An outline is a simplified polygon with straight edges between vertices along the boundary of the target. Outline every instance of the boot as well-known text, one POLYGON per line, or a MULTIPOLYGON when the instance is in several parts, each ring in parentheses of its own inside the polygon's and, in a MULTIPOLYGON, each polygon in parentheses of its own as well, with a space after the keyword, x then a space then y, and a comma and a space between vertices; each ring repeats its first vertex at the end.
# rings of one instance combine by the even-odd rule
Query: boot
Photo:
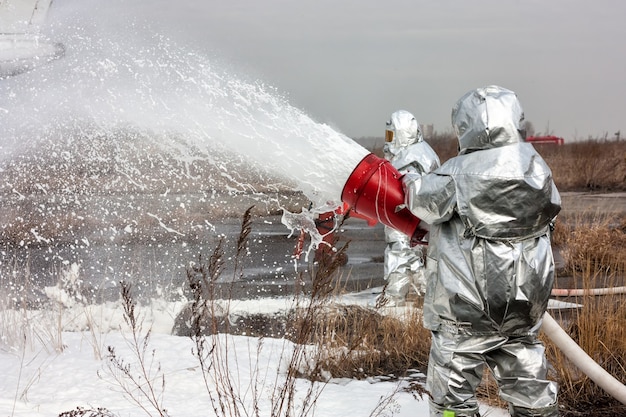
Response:
POLYGON ((540 408, 534 408, 532 409, 523 407, 515 406, 509 403, 509 411, 512 417, 558 417, 559 415, 558 404, 554 404, 546 407, 540 408))
POLYGON ((453 409, 449 407, 445 407, 441 405, 435 403, 431 400, 429 400, 430 412, 430 417, 480 417, 479 411, 477 406, 458 409, 460 408, 453 409))

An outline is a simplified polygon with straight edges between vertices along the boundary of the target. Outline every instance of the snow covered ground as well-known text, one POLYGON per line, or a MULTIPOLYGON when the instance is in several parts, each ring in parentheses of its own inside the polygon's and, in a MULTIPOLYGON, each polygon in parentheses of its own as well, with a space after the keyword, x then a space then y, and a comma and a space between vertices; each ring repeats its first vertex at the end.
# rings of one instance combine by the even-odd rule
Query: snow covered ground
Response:
MULTIPOLYGON (((114 348, 116 356, 132 367, 130 372, 138 374, 137 364, 132 353, 132 333, 124 320, 122 304, 113 302, 100 305, 68 305, 55 311, 16 311, 4 310, 2 314, 0 354, 0 416, 55 416, 81 407, 85 410, 107 409, 110 415, 125 416, 160 415, 138 393, 134 393, 145 409, 128 397, 121 384, 115 378, 121 375, 107 358, 109 346, 114 348)), ((156 395, 169 416, 215 416, 197 357, 192 354, 196 344, 189 338, 171 335, 174 318, 184 303, 153 300, 147 305, 137 306, 136 315, 142 319, 143 336, 151 328, 145 355, 151 361, 150 375, 156 379, 156 395)), ((285 379, 287 366, 294 345, 285 339, 258 338, 220 335, 217 340, 227 362, 229 378, 235 392, 242 400, 240 415, 270 416, 276 401, 270 398, 285 379)), ((428 400, 416 398, 410 393, 400 390, 407 382, 337 379, 331 379, 327 384, 315 383, 312 392, 320 394, 314 403, 314 411, 305 414, 298 410, 290 415, 314 415, 319 417, 346 416, 428 416, 428 400), (376 406, 386 398, 389 403, 381 410, 376 406)), ((284 298, 233 301, 230 310, 257 313, 276 311, 290 307, 294 301, 284 298)), ((312 386, 307 380, 298 379, 295 388, 295 407, 301 407, 312 386)), ((482 414, 495 417, 509 415, 502 410, 485 408, 482 414)), ((363 303, 367 297, 350 296, 342 302, 363 303)))

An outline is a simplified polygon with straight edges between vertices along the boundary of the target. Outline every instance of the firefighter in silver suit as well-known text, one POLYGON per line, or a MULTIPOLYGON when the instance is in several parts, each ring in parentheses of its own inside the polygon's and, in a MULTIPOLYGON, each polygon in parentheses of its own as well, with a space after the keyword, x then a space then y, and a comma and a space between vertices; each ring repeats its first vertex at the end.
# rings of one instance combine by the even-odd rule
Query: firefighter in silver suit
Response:
MULTIPOLYGON (((387 282, 383 293, 376 303, 388 306, 400 306, 405 304, 407 294, 412 285, 418 293, 423 293, 425 287, 423 246, 410 247, 410 237, 390 227, 384 226, 386 245, 384 256, 384 277, 387 282)), ((421 175, 431 171, 440 166, 439 158, 429 144, 423 140, 423 136, 417 120, 409 111, 399 110, 392 114, 386 125, 384 152, 384 156, 402 175, 409 172, 421 175)))
POLYGON ((558 416, 557 385, 548 379, 544 347, 538 336, 554 280, 554 263, 550 240, 550 233, 561 203, 550 169, 531 144, 524 141, 524 115, 516 93, 497 86, 488 86, 467 92, 452 109, 452 123, 459 141, 459 154, 431 173, 424 175, 406 174, 402 179, 407 205, 411 212, 431 226, 426 266, 427 286, 424 303, 423 320, 432 335, 427 381, 427 388, 431 395, 430 405, 431 415, 477 416, 478 408, 475 391, 481 380, 484 367, 488 366, 498 384, 501 398, 507 402, 512 416, 558 416))

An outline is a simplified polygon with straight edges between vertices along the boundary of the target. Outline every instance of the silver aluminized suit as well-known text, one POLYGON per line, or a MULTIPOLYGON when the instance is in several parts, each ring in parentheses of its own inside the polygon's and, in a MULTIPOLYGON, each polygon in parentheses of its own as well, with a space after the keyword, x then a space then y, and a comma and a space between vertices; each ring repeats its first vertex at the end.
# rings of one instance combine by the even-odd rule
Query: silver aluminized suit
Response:
POLYGON ((474 416, 478 411, 475 390, 481 380, 484 365, 488 365, 499 385, 501 398, 508 402, 512 416, 558 416, 556 384, 546 379, 547 370, 544 347, 537 337, 554 280, 554 264, 550 241, 550 228, 560 209, 560 196, 553 182, 550 169, 530 143, 524 143, 522 133, 523 111, 514 92, 496 86, 489 86, 469 92, 458 101, 452 112, 452 122, 459 140, 459 155, 449 160, 432 173, 423 176, 408 174, 403 177, 407 206, 416 216, 430 224, 430 235, 426 268, 427 284, 424 307, 424 325, 433 332, 426 388, 431 392, 431 416, 440 416, 446 409, 455 411, 457 416, 474 416))
MULTIPOLYGON (((421 246, 411 247, 409 236, 385 225, 385 232, 386 246, 384 254, 384 277, 387 282, 385 289, 385 297, 388 306, 403 304, 410 287, 413 284, 420 294, 425 290, 424 263, 424 255, 421 246)), ((386 142, 383 149, 385 158, 402 174, 410 172, 422 175, 435 169, 440 165, 439 158, 428 143, 424 141, 420 127, 413 114, 404 110, 398 110, 392 114, 386 126, 387 132, 386 137, 392 137, 391 142, 386 142)))

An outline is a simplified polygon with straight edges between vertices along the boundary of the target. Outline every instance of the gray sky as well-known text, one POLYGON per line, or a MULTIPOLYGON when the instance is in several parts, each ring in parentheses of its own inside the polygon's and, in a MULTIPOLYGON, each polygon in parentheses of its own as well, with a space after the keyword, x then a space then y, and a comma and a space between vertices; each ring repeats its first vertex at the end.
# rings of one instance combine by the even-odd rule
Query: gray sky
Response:
MULTIPOLYGON (((488 84, 498 84, 517 92, 526 114, 538 132, 550 131, 569 140, 603 136, 606 132, 611 139, 619 129, 626 137, 626 2, 618 0, 524 0, 427 1, 423 0, 316 0, 312 1, 278 0, 132 0, 110 0, 127 13, 147 18, 172 36, 229 62, 242 74, 260 79, 284 92, 291 104, 302 109, 316 120, 327 123, 351 137, 381 136, 389 113, 401 108, 411 111, 422 124, 432 123, 439 132, 450 130, 450 110, 455 101, 468 90, 488 84)), ((60 9, 70 7, 71 0, 58 0, 52 6, 60 9)))

